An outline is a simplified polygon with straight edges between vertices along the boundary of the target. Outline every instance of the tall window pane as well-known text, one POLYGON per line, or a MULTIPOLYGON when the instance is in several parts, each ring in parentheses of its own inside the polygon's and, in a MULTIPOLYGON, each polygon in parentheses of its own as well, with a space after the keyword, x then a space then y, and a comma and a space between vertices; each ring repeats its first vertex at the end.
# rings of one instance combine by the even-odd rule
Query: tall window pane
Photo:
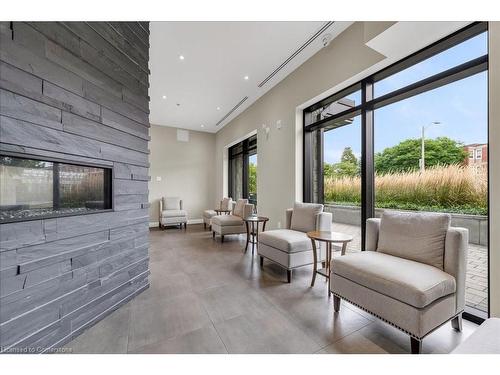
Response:
POLYGON ((379 109, 375 111, 375 204, 377 217, 384 209, 419 211, 446 212, 452 215, 452 225, 469 229, 469 248, 466 287, 466 303, 469 307, 487 312, 488 299, 487 258, 488 223, 487 170, 488 127, 487 94, 487 71, 478 74, 431 91, 379 109))
POLYGON ((249 156, 249 161, 248 184, 249 198, 249 202, 255 205, 257 204, 257 154, 254 154, 249 156))
POLYGON ((231 176, 230 174, 231 184, 231 189, 230 194, 233 200, 235 200, 243 198, 243 155, 239 155, 230 160, 231 165, 230 166, 231 176))
POLYGON ((257 201, 256 190, 257 166, 257 136, 254 135, 232 146, 228 149, 229 167, 229 184, 228 189, 230 197, 234 200, 241 199, 247 199, 256 206, 257 201))
POLYGON ((324 131, 323 138, 323 186, 325 210, 333 213, 333 231, 352 234, 355 240, 347 245, 349 251, 359 251, 361 247, 361 183, 360 168, 361 146, 361 120, 359 116, 333 124, 331 129, 324 131))

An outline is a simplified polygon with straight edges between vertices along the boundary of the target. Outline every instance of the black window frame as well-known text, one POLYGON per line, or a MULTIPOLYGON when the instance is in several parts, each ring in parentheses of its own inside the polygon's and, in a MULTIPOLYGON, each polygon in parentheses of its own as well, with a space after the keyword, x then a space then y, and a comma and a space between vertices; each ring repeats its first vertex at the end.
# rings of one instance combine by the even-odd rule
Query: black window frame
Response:
MULTIPOLYGON (((109 206, 109 208, 97 209, 87 212, 70 213, 60 212, 48 213, 43 215, 28 217, 8 219, 0 221, 0 225, 4 224, 57 218, 62 217, 80 216, 108 212, 113 212, 115 208, 113 192, 114 192, 114 168, 110 165, 89 162, 81 163, 54 157, 47 157, 38 155, 4 151, 0 151, 0 157, 10 157, 14 158, 47 162, 53 163, 53 172, 58 171, 60 164, 84 167, 98 168, 104 170, 104 188, 105 206, 109 206)), ((53 210, 59 210, 60 206, 59 173, 53 173, 53 210)))
MULTIPOLYGON (((366 220, 375 216, 375 182, 374 159, 374 110, 446 85, 488 70, 488 52, 484 55, 428 77, 378 97, 374 97, 374 85, 385 78, 402 71, 444 51, 449 49, 473 37, 488 31, 488 22, 475 22, 391 65, 308 107, 303 110, 303 202, 313 202, 324 203, 323 184, 323 131, 331 123, 361 115, 361 251, 365 251, 366 239, 366 220), (316 109, 353 93, 360 89, 362 93, 360 105, 310 124, 309 114, 316 109), (313 138, 316 133, 322 142, 315 151, 322 162, 318 163, 319 171, 313 171, 313 138), (314 195, 314 173, 318 173, 322 177, 317 180, 317 196, 314 195)), ((484 312, 471 308, 465 308, 469 310, 463 313, 464 318, 479 323, 484 322, 484 312)), ((488 310, 486 316, 490 315, 490 287, 488 287, 488 310)), ((490 284, 490 268, 488 263, 488 279, 490 284)), ((490 258, 490 248, 488 244, 488 262, 490 258)), ((488 222, 490 208, 488 199, 488 222)), ((488 164, 488 181, 490 166, 488 164)))
POLYGON ((234 199, 236 199, 234 193, 235 186, 233 186, 233 179, 232 177, 234 172, 232 166, 231 160, 235 159, 241 156, 243 161, 242 182, 242 199, 249 199, 249 195, 248 186, 249 181, 248 177, 249 173, 249 157, 253 155, 257 154, 257 135, 255 134, 236 144, 228 148, 228 194, 234 199))

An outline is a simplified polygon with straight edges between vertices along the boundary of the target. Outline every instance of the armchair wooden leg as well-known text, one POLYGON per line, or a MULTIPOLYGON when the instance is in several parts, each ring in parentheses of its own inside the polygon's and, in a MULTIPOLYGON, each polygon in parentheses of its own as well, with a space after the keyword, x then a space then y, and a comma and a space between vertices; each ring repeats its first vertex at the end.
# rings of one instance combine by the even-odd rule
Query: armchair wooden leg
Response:
POLYGON ((205 222, 204 223, 204 230, 208 229, 207 228, 207 226, 205 222))
POLYGON ((215 238, 215 231, 212 231, 212 234, 214 240, 215 238))
POLYGON ((291 283, 292 274, 292 270, 288 269, 287 272, 287 282, 290 283, 291 283))
POLYGON ((451 320, 451 324, 454 329, 460 332, 462 332, 462 313, 451 320))
POLYGON ((264 262, 264 257, 260 256, 260 267, 263 268, 264 262))
POLYGON ((221 241, 223 244, 224 240, 224 235, 221 235, 221 241))
POLYGON ((422 350, 422 341, 412 337, 410 337, 411 343, 411 354, 421 354, 422 350))
POLYGON ((334 295, 333 298, 334 310, 335 312, 339 312, 340 310, 341 298, 337 296, 334 295))

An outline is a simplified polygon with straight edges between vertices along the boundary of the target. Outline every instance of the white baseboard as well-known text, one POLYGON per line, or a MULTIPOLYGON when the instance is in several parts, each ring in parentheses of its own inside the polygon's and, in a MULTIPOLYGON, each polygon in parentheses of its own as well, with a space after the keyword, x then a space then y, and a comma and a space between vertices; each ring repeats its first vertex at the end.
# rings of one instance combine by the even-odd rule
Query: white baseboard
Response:
MULTIPOLYGON (((188 225, 193 224, 201 224, 203 223, 203 219, 189 219, 187 223, 188 225)), ((155 222, 149 222, 149 228, 157 227, 159 226, 159 222, 157 221, 155 222)))

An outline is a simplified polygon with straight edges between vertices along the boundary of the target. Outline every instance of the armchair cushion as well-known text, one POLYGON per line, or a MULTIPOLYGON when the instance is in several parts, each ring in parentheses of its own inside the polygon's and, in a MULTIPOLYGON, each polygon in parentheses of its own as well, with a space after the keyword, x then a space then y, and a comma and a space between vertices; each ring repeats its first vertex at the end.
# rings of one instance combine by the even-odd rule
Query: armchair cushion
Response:
POLYGON ((212 210, 205 210, 203 213, 203 217, 206 218, 210 219, 211 218, 217 215, 216 211, 212 210))
POLYGON ((241 217, 243 217, 244 213, 244 209, 246 204, 248 204, 248 199, 238 199, 234 207, 233 211, 233 215, 241 217))
POLYGON ((220 209, 225 210, 230 210, 232 205, 232 199, 230 198, 223 198, 220 204, 220 209))
POLYGON ((181 201, 180 198, 176 197, 163 197, 163 210, 177 210, 181 209, 180 202, 181 201))
POLYGON ((382 215, 380 225, 377 251, 383 253, 427 264, 438 268, 442 270, 444 266, 445 237, 450 224, 450 214, 432 213, 398 212, 385 211, 382 215))
POLYGON ((212 218, 212 223, 221 226, 233 226, 242 225, 243 221, 241 217, 233 215, 218 215, 213 217, 212 218))
POLYGON ((323 204, 303 203, 295 202, 292 214, 291 221, 290 229, 302 232, 307 232, 316 230, 316 225, 317 215, 323 211, 323 204))
POLYGON ((337 275, 384 295, 417 308, 423 308, 442 297, 455 293, 456 289, 456 283, 454 277, 435 267, 414 261, 378 252, 367 251, 349 254, 342 257, 335 258, 331 265, 333 274, 337 275))
POLYGON ((165 210, 161 212, 161 216, 165 218, 168 217, 183 217, 187 216, 187 212, 184 210, 175 209, 171 210, 165 210))
POLYGON ((259 242, 268 246, 281 250, 285 252, 291 253, 303 251, 312 251, 312 244, 310 240, 305 233, 287 229, 279 229, 277 230, 271 230, 263 232, 259 234, 259 242))

